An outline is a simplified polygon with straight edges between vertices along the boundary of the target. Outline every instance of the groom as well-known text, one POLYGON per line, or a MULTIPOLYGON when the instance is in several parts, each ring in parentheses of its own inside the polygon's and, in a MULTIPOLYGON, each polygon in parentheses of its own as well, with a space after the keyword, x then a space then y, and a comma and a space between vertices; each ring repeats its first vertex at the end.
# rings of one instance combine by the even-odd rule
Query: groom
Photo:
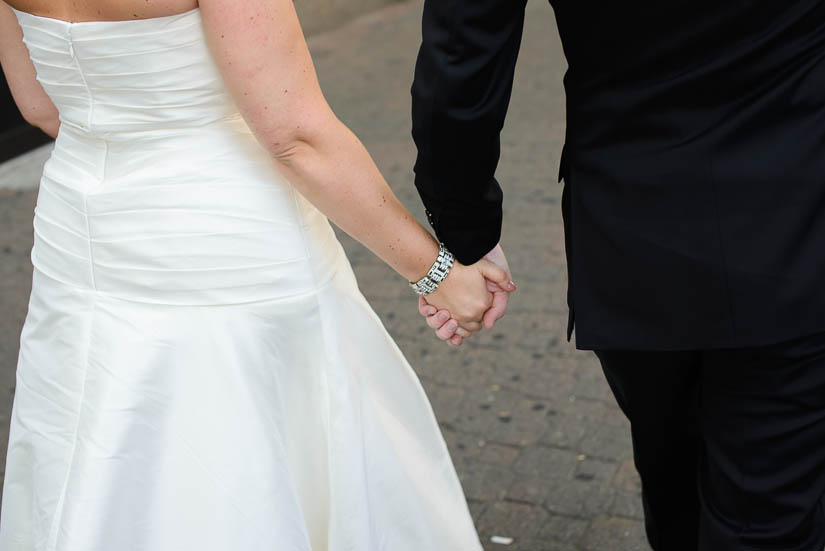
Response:
MULTIPOLYGON (((575 327, 577 348, 595 351, 619 405, 631 421, 635 463, 641 476, 648 539, 656 551, 712 551, 749 550, 822 551, 825 541, 825 15, 823 0, 664 1, 551 0, 569 66, 564 82, 567 95, 567 131, 560 171, 569 278, 570 334, 575 327)), ((421 48, 413 88, 413 133, 418 149, 416 184, 437 235, 464 265, 478 261, 498 244, 502 221, 502 192, 494 176, 499 156, 499 136, 508 106, 527 0, 425 0, 421 48)))

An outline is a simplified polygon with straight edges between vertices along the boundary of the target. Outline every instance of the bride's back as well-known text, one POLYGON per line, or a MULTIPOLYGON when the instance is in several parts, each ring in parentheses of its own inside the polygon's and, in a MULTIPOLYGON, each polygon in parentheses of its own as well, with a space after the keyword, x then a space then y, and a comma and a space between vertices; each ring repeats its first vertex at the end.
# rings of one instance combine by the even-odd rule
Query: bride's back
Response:
POLYGON ((191 10, 198 7, 198 0, 41 0, 5 0, 9 5, 18 10, 42 16, 76 22, 87 21, 113 21, 139 19, 145 19, 173 15, 191 10))
POLYGON ((194 306, 243 303, 302 295, 326 275, 340 249, 329 246, 311 255, 302 252, 303 232, 316 233, 325 244, 334 239, 328 224, 308 203, 301 201, 254 137, 231 96, 208 44, 207 29, 201 9, 129 20, 74 22, 21 9, 16 14, 41 85, 57 107, 62 123, 52 155, 44 170, 36 217, 35 247, 32 257, 36 269, 73 286, 132 301, 194 306))
POLYGON ((238 109, 225 86, 219 70, 207 45, 200 10, 191 10, 177 15, 125 20, 68 23, 60 18, 43 17, 26 11, 18 11, 18 18, 30 56, 42 86, 59 112, 63 126, 82 130, 85 134, 99 136, 138 131, 195 128, 221 120, 238 117, 238 109))

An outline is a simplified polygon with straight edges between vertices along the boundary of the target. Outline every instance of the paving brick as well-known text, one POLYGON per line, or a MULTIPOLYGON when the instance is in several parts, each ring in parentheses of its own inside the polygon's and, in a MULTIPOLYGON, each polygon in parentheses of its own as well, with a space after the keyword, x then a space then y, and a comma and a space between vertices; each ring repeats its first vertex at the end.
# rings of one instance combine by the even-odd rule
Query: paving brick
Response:
POLYGON ((446 423, 450 423, 454 422, 458 414, 458 406, 461 402, 466 392, 465 388, 457 386, 449 386, 437 384, 425 379, 422 384, 432 404, 439 422, 446 423))
POLYGON ((599 415, 600 410, 599 403, 576 401, 575 396, 571 395, 564 400, 548 404, 553 408, 548 410, 546 426, 539 440, 540 444, 556 447, 579 449, 579 445, 595 426, 605 422, 603 415, 599 415))
POLYGON ((585 457, 578 462, 573 476, 577 480, 588 482, 595 482, 603 487, 609 485, 614 478, 619 467, 618 463, 592 459, 581 455, 579 457, 585 457))
POLYGON ((639 493, 641 490, 641 481, 632 459, 627 459, 622 462, 617 470, 611 485, 616 488, 639 493))
POLYGON ((539 531, 539 537, 543 540, 555 540, 571 544, 577 544, 583 537, 587 531, 590 524, 590 519, 565 516, 550 514, 539 531))
POLYGON ((508 466, 512 465, 518 456, 521 448, 514 446, 502 445, 497 443, 487 442, 487 444, 481 448, 480 454, 478 459, 480 462, 502 466, 508 466))
POLYGON ((548 515, 540 506, 502 501, 498 501, 490 505, 480 520, 478 526, 479 533, 483 540, 488 540, 493 535, 512 537, 517 541, 522 539, 526 540, 533 539, 542 527, 548 515))
POLYGON ((564 486, 570 484, 570 480, 565 478, 557 477, 553 478, 552 473, 548 471, 546 477, 518 475, 514 478, 512 483, 507 490, 505 495, 508 500, 536 505, 541 505, 547 496, 564 486))
POLYGON ((604 423, 606 424, 598 424, 589 428, 582 439, 578 442, 578 449, 587 455, 598 457, 607 457, 615 459, 624 459, 632 457, 632 446, 628 437, 628 432, 621 427, 604 423))
POLYGON ((563 484, 559 484, 544 497, 543 504, 549 512, 567 516, 586 517, 608 514, 615 492, 612 488, 607 488, 594 481, 581 480, 574 477, 563 484))
POLYGON ((640 520, 644 520, 643 508, 642 506, 641 493, 637 491, 617 490, 615 493, 612 504, 610 505, 609 512, 610 516, 640 520))
POLYGON ((521 475, 538 478, 550 475, 561 478, 568 478, 574 476, 579 460, 576 451, 539 446, 532 446, 523 450, 521 454, 514 465, 514 471, 521 475))
POLYGON ((481 501, 492 502, 500 500, 504 498, 510 485, 516 477, 509 468, 475 462, 465 462, 458 473, 467 498, 481 501))
POLYGON ((581 543, 581 549, 585 551, 603 551, 607 549, 614 551, 644 551, 649 549, 646 543, 644 532, 644 524, 640 521, 604 516, 599 516, 593 520, 581 543))

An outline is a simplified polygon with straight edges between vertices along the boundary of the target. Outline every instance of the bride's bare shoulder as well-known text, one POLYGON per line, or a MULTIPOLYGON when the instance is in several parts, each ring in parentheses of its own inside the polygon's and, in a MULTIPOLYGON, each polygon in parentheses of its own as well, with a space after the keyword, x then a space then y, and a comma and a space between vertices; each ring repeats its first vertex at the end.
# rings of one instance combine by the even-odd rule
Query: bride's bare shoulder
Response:
POLYGON ((22 11, 42 16, 75 22, 88 21, 114 21, 140 19, 145 19, 168 16, 186 12, 198 7, 198 0, 2 0, 13 8, 22 11))

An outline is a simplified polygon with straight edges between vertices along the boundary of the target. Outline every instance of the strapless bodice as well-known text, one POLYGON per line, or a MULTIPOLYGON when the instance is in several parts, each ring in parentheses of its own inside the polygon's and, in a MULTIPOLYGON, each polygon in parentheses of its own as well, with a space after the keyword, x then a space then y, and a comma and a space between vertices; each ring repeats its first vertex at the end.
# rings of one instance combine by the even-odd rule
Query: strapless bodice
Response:
POLYGON ((233 304, 300 296, 313 291, 333 276, 343 254, 325 217, 297 193, 253 135, 227 91, 206 42, 198 9, 176 16, 120 22, 71 23, 17 12, 38 76, 60 111, 62 123, 52 156, 45 166, 34 220, 35 242, 32 257, 36 271, 65 284, 132 301, 180 305, 233 304))
POLYGON ((161 128, 198 126, 237 114, 237 108, 225 88, 217 67, 209 51, 202 25, 199 9, 178 15, 141 20, 72 23, 16 11, 40 82, 59 110, 62 123, 93 133, 115 132, 161 128))

